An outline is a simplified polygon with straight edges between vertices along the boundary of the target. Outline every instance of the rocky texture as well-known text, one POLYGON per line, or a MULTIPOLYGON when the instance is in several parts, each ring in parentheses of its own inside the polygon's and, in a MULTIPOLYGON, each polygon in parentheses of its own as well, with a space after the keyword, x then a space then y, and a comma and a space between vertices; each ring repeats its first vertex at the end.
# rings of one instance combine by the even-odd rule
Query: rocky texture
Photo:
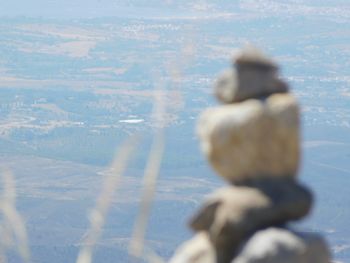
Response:
POLYGON ((277 228, 268 228, 270 229, 262 230, 256 233, 243 245, 242 249, 236 258, 231 263, 313 263, 330 263, 330 253, 324 240, 319 235, 311 234, 299 233, 285 229, 277 228))
POLYGON ((201 115, 197 129, 201 141, 202 149, 217 172, 230 182, 237 183, 243 180, 255 178, 274 177, 295 177, 299 164, 299 110, 298 105, 294 97, 288 94, 274 94, 263 100, 251 99, 237 104, 227 105, 209 109, 201 115))
POLYGON ((211 241, 216 249, 218 258, 218 262, 227 262, 233 257, 234 253, 242 241, 257 230, 272 225, 280 225, 292 220, 300 219, 308 213, 311 207, 312 201, 311 193, 304 187, 290 180, 264 180, 257 182, 251 182, 251 186, 232 186, 221 189, 215 192, 207 201, 190 223, 192 229, 196 231, 207 231, 211 241))
POLYGON ((238 81, 237 77, 236 70, 232 69, 228 69, 221 74, 216 81, 215 86, 215 94, 216 96, 221 102, 226 103, 231 103, 235 101, 237 94, 238 85, 238 81))
MULTIPOLYGON (((266 229, 260 230, 250 237, 247 241, 243 243, 235 258, 230 263, 320 263, 327 263, 331 262, 330 257, 330 253, 323 238, 316 234, 308 233, 299 233, 288 229, 272 227, 266 229)), ((185 243, 176 251, 175 256, 171 259, 169 263, 217 263, 216 254, 214 248, 205 232, 200 232, 193 238, 185 243)))
POLYGON ((181 246, 177 250, 174 257, 168 263, 212 263, 216 262, 215 250, 212 245, 206 232, 199 232, 195 237, 190 240, 186 242, 181 246))
POLYGON ((268 263, 280 262, 293 263, 320 263, 329 262, 329 253, 323 240, 316 235, 295 233, 283 227, 290 221, 297 220, 307 215, 312 205, 312 195, 308 189, 298 184, 296 176, 299 164, 299 107, 293 96, 288 93, 287 84, 278 78, 278 67, 273 61, 254 48, 243 51, 235 60, 234 67, 226 72, 218 81, 216 87, 216 95, 225 105, 210 109, 202 114, 197 128, 203 150, 216 172, 226 179, 231 185, 212 194, 191 221, 190 226, 196 233, 195 238, 184 244, 177 252, 171 263, 268 263))
POLYGON ((278 78, 278 69, 277 64, 263 54, 259 50, 252 48, 248 48, 244 50, 237 56, 234 65, 236 67, 226 71, 217 79, 215 86, 215 94, 219 100, 225 103, 230 103, 239 102, 247 99, 267 96, 276 93, 284 93, 288 91, 287 84, 278 78))

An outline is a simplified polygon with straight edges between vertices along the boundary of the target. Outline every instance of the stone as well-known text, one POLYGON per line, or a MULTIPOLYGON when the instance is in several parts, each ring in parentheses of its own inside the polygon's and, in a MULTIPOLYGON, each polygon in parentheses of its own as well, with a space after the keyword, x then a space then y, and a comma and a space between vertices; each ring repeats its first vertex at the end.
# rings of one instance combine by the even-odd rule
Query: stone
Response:
POLYGON ((285 229, 279 228, 269 228, 257 232, 243 245, 241 250, 232 262, 233 263, 314 263, 327 263, 331 262, 330 253, 324 240, 319 235, 310 233, 299 233, 285 229))
POLYGON ((292 220, 297 220, 307 215, 311 209, 312 203, 312 195, 309 190, 290 179, 266 179, 246 182, 247 186, 231 186, 220 189, 210 196, 197 214, 193 218, 190 223, 191 228, 196 232, 207 231, 212 242, 217 252, 217 262, 229 263, 242 241, 258 230, 265 227, 280 225, 284 224, 292 220))
POLYGON ((261 178, 295 177, 299 166, 299 154, 300 150, 299 139, 299 108, 296 99, 291 95, 287 93, 285 94, 274 94, 262 100, 254 99, 247 100, 240 103, 223 105, 206 110, 200 117, 197 127, 197 133, 201 141, 201 147, 216 172, 232 183, 238 183, 243 180, 261 178))
POLYGON ((259 49, 258 48, 251 45, 245 47, 240 51, 233 57, 233 65, 242 64, 253 64, 270 69, 278 69, 278 65, 277 64, 273 59, 269 57, 259 49))
POLYGON ((215 255, 215 251, 212 245, 206 232, 200 232, 195 235, 192 239, 186 242, 179 247, 172 258, 170 259, 169 263, 215 263, 216 256, 215 255))
POLYGON ((215 95, 222 103, 229 103, 240 102, 247 99, 265 97, 275 93, 283 93, 288 92, 288 85, 278 77, 278 68, 277 64, 263 54, 258 50, 254 48, 247 48, 240 53, 237 57, 234 64, 235 68, 230 69, 221 74, 215 84, 215 95))
POLYGON ((237 98, 238 83, 236 71, 235 69, 229 69, 220 74, 220 75, 217 80, 216 79, 214 93, 218 100, 224 103, 230 103, 237 102, 237 98))

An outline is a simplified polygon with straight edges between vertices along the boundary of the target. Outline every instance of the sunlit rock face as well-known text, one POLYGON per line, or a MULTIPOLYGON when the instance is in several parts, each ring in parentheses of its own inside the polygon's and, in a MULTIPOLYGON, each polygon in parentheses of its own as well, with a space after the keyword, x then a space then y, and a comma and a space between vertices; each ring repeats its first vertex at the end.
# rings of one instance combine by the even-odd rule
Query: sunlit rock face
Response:
POLYGON ((273 225, 281 225, 289 221, 301 219, 308 214, 312 205, 312 194, 308 189, 291 180, 278 180, 274 179, 268 180, 253 181, 250 186, 231 186, 224 188, 218 190, 211 195, 196 215, 192 218, 190 226, 195 231, 207 231, 211 241, 215 248, 219 259, 223 262, 229 261, 237 251, 242 241, 248 238, 254 232, 262 228, 273 225))
POLYGON ((289 94, 276 94, 264 99, 252 99, 239 103, 231 104, 209 109, 201 115, 198 126, 197 131, 201 140, 202 149, 215 170, 228 181, 236 183, 247 179, 269 177, 292 177, 296 176, 299 164, 299 110, 298 105, 294 97, 289 94))
POLYGON ((172 263, 193 263, 207 255, 213 263, 247 263, 280 262, 310 263, 315 262, 329 262, 329 251, 322 238, 311 234, 299 234, 285 226, 291 221, 300 220, 308 214, 312 206, 313 200, 311 191, 299 184, 296 177, 298 172, 300 151, 299 125, 299 106, 294 96, 289 93, 287 86, 278 76, 278 67, 273 61, 255 49, 245 49, 235 60, 233 68, 225 72, 218 80, 215 87, 215 94, 223 105, 211 108, 202 113, 199 119, 197 130, 201 143, 202 150, 217 173, 228 181, 229 186, 215 191, 205 202, 190 222, 190 227, 197 233, 194 239, 185 244, 183 248, 177 252, 172 263))
POLYGON ((313 233, 300 233, 286 229, 272 227, 265 230, 258 231, 255 235, 244 244, 240 252, 237 256, 231 263, 278 263, 282 262, 287 263, 310 263, 314 262, 321 263, 329 263, 330 253, 325 242, 321 236, 313 233))

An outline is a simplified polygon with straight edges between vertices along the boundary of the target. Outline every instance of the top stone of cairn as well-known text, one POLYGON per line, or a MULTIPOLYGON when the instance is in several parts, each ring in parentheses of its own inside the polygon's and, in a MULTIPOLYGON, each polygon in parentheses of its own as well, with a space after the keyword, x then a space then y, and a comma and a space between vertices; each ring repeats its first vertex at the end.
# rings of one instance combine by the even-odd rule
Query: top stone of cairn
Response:
POLYGON ((263 97, 275 93, 284 93, 288 91, 288 87, 283 81, 278 78, 278 67, 276 63, 259 50, 253 47, 247 47, 240 52, 234 59, 233 68, 230 69, 224 72, 218 79, 215 86, 215 95, 222 103, 231 103, 240 102, 247 99, 263 97))

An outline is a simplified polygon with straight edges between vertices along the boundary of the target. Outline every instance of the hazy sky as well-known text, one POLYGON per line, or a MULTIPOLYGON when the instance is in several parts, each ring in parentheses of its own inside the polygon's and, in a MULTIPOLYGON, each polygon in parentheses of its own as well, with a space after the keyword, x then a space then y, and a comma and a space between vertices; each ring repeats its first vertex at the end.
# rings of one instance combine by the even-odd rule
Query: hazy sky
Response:
POLYGON ((0 0, 0 17, 7 16, 22 16, 52 18, 80 18, 103 17, 138 17, 142 18, 151 17, 165 17, 169 18, 174 17, 193 16, 211 14, 216 11, 223 12, 235 12, 233 6, 237 7, 240 6, 257 11, 261 11, 267 9, 271 11, 288 12, 306 13, 308 16, 312 10, 314 15, 320 14, 337 13, 345 13, 349 16, 350 9, 349 0, 266 0, 262 1, 256 0, 217 0, 215 1, 205 0, 105 0, 0 0))
MULTIPOLYGON (((173 5, 167 6, 165 3, 165 8, 161 8, 155 3, 158 1, 150 1, 149 6, 153 8, 147 8, 144 1, 139 1, 139 3, 143 4, 141 8, 139 4, 130 5, 128 1, 106 0, 78 0, 70 1, 64 0, 60 1, 54 0, 32 0, 28 1, 18 0, 0 0, 0 16, 28 16, 48 18, 79 18, 102 17, 116 16, 119 17, 145 17, 160 16, 164 17, 178 15, 178 10, 174 10, 173 5)), ((186 10, 187 15, 194 14, 196 13, 186 10)), ((183 13, 184 9, 180 11, 183 13)))

